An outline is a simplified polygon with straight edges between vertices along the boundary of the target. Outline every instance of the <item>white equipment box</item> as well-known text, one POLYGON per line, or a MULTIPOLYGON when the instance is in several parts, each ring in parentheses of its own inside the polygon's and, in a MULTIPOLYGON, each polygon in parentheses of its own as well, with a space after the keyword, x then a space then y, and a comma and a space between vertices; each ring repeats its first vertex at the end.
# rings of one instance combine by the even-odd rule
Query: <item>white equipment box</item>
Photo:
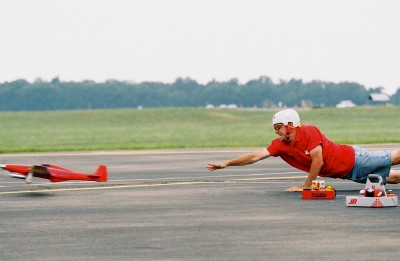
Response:
POLYGON ((376 174, 370 174, 367 179, 367 181, 365 186, 365 190, 360 190, 360 195, 356 196, 346 196, 346 206, 351 207, 366 207, 377 208, 390 207, 394 207, 398 205, 398 198, 395 194, 387 193, 387 192, 384 186, 383 180, 381 176, 376 174))

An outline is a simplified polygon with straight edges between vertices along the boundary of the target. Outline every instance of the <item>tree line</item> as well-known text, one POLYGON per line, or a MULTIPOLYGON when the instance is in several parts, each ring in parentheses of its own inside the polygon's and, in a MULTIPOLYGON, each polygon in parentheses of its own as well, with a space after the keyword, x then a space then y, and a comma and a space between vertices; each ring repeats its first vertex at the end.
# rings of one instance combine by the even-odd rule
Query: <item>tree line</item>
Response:
MULTIPOLYGON (((334 106, 344 100, 350 100, 357 105, 365 105, 370 103, 369 94, 383 91, 381 87, 366 89, 363 85, 353 82, 346 82, 336 83, 320 81, 303 82, 302 80, 292 79, 287 81, 281 80, 276 84, 268 77, 263 76, 257 79, 251 80, 244 84, 240 84, 236 78, 223 82, 211 81, 206 84, 200 84, 191 78, 177 78, 174 83, 150 82, 134 83, 123 81, 111 80, 101 83, 87 80, 79 82, 63 82, 57 77, 50 81, 45 81, 38 79, 32 83, 22 79, 10 82, 0 83, 0 111, 28 111, 51 110, 100 109, 125 108, 136 108, 140 107, 149 108, 172 107, 203 107, 209 104, 216 106, 223 104, 235 104, 240 107, 269 107, 282 106, 295 107, 308 106, 315 107, 334 106)), ((400 87, 395 94, 390 97, 391 104, 400 105, 400 87)))

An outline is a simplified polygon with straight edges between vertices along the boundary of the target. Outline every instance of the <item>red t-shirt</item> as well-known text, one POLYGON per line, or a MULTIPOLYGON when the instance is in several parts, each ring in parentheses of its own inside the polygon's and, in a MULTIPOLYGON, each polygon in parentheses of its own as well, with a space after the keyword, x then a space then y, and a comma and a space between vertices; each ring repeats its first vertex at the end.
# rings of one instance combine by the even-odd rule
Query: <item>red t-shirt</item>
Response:
POLYGON ((355 163, 355 154, 352 146, 336 144, 326 138, 316 126, 302 124, 297 130, 295 139, 295 143, 291 145, 281 141, 279 138, 273 140, 267 148, 268 152, 273 156, 279 156, 286 162, 296 168, 308 172, 310 171, 311 163, 312 161, 309 152, 317 146, 322 145, 323 165, 318 176, 336 178, 345 178, 353 168, 355 163))

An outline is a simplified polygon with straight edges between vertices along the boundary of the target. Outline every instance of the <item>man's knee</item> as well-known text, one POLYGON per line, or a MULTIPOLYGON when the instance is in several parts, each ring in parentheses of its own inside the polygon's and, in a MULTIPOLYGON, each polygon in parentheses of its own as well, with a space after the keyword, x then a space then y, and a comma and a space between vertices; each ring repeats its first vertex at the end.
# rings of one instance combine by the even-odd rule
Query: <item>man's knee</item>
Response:
POLYGON ((391 159, 392 165, 395 165, 400 164, 400 149, 396 150, 395 149, 392 153, 391 159))

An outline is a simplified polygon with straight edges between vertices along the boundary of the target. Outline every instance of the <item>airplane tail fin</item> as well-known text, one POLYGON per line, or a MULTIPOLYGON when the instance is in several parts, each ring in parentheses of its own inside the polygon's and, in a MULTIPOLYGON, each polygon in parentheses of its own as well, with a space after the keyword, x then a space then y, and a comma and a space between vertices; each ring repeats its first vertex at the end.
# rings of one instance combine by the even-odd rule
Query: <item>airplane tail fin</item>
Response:
POLYGON ((101 182, 107 182, 108 178, 107 167, 104 165, 100 165, 96 171, 94 175, 94 176, 98 177, 96 179, 96 181, 101 182))

